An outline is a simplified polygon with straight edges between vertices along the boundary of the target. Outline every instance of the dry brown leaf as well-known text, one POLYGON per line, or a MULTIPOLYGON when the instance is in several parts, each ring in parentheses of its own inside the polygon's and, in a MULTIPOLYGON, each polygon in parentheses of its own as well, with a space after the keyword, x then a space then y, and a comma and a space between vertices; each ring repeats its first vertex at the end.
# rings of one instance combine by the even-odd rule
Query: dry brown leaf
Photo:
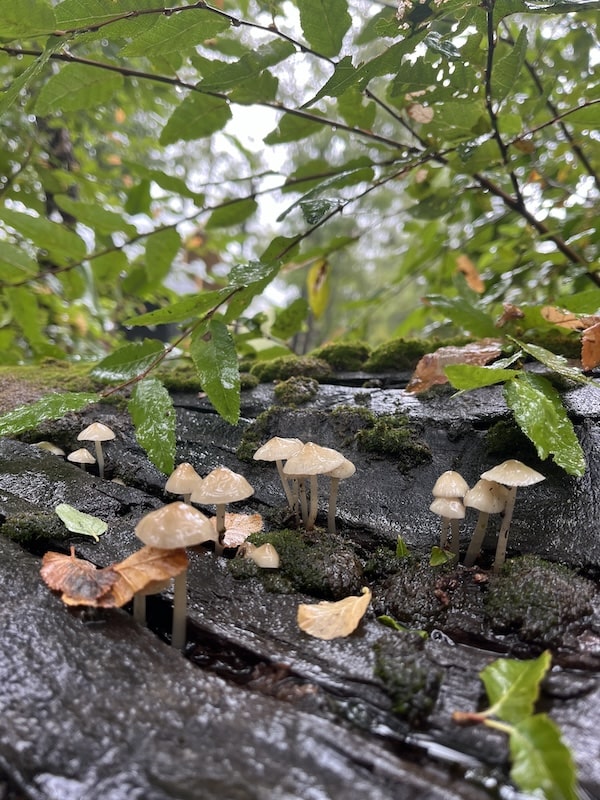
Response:
POLYGON ((496 327, 499 328, 510 322, 524 317, 524 312, 514 304, 510 303, 503 303, 503 312, 496 322, 496 327))
MULTIPOLYGON (((258 512, 250 515, 245 514, 231 513, 225 513, 225 534, 222 543, 224 547, 229 548, 239 547, 248 537, 251 534, 263 530, 263 518, 258 512)), ((216 518, 212 517, 210 522, 216 527, 216 518)))
POLYGON ((315 604, 299 604, 297 614, 297 621, 300 628, 310 635, 320 639, 329 640, 350 635, 358 626, 366 611, 371 600, 371 592, 366 586, 361 589, 361 597, 351 596, 335 602, 325 601, 315 604))
POLYGON ((541 309, 541 316, 547 321, 565 328, 575 330, 582 330, 590 328, 600 321, 600 316, 596 315, 579 315, 551 306, 546 306, 541 309))
POLYGON ((587 371, 593 369, 600 364, 600 320, 582 332, 582 343, 581 358, 583 370, 587 371))
POLYGON ((44 555, 40 572, 42 578, 51 589, 62 592, 63 601, 71 605, 100 605, 100 599, 108 594, 117 580, 117 574, 111 567, 99 569, 89 561, 75 557, 74 548, 71 546, 71 555, 66 555, 50 551, 44 555))
POLYGON ((188 565, 188 558, 184 548, 167 549, 145 546, 123 561, 112 566, 113 570, 118 574, 118 578, 111 590, 113 605, 119 607, 130 601, 136 593, 145 589, 151 584, 157 584, 173 577, 184 571, 188 565))
POLYGON ((416 393, 424 391, 435 385, 446 383, 448 380, 444 372, 444 367, 455 364, 469 364, 482 366, 498 358, 501 354, 501 340, 486 338, 461 347, 455 346, 448 346, 439 348, 433 353, 427 354, 420 359, 406 388, 408 392, 416 393))
POLYGON ((463 274, 466 282, 470 289, 477 293, 482 293, 485 289, 485 285, 473 261, 468 256, 461 254, 456 258, 457 270, 463 274))

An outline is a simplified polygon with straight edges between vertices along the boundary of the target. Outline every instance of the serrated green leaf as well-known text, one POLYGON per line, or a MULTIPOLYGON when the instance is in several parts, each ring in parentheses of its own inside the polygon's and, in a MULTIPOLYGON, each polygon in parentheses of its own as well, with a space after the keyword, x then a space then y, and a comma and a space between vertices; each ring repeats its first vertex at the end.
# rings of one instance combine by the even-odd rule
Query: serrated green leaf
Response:
POLYGON ((544 459, 551 455, 554 461, 569 474, 582 477, 586 468, 585 456, 562 402, 560 395, 548 380, 538 375, 522 372, 515 378, 504 385, 504 395, 508 406, 512 409, 517 423, 521 429, 535 445, 539 458, 544 459))
POLYGON ((222 129, 231 117, 231 110, 226 100, 208 95, 192 92, 176 107, 160 134, 160 145, 167 145, 172 144, 180 140, 189 141, 206 137, 222 129))
POLYGON ((571 752, 561 739, 560 731, 552 720, 543 713, 521 720, 511 731, 509 741, 512 765, 510 774, 513 781, 519 789, 536 797, 542 797, 546 800, 576 800, 579 796, 577 789, 577 779, 575 765, 571 752))
POLYGON ((38 247, 47 251, 49 257, 59 266, 66 266, 71 263, 82 260, 86 254, 86 244, 79 236, 62 225, 40 217, 36 217, 6 208, 0 208, 0 219, 24 237, 29 239, 38 247))
POLYGON ((131 343, 117 349, 97 364, 90 373, 92 377, 109 382, 123 382, 136 377, 141 374, 151 366, 164 351, 164 344, 158 340, 146 339, 144 341, 131 343))
POLYGON ((57 24, 60 28, 65 29, 82 28, 104 22, 120 15, 118 9, 107 7, 106 0, 64 0, 56 5, 55 11, 57 24))
POLYGON ((55 507, 55 512, 70 532, 84 535, 92 537, 95 541, 99 541, 99 537, 105 533, 108 529, 108 524, 104 521, 98 518, 80 511, 69 504, 62 503, 55 507))
POLYGON ((308 107, 324 97, 338 97, 357 83, 357 71, 353 65, 352 60, 350 56, 345 56, 335 66, 334 73, 314 97, 303 106, 308 107))
POLYGON ((197 8, 193 11, 175 13, 168 16, 162 15, 157 17, 152 25, 130 41, 121 51, 122 55, 126 57, 144 56, 149 57, 183 52, 187 48, 196 47, 204 41, 213 38, 230 27, 230 21, 224 16, 219 16, 206 9, 197 8))
POLYGON ((461 297, 448 297, 441 295, 429 295, 425 298, 431 306, 441 311, 461 329, 477 337, 484 338, 488 337, 495 338, 498 332, 493 319, 461 297))
POLYGON ((362 88, 366 87, 372 78, 379 76, 390 74, 397 75, 399 66, 402 62, 403 57, 414 52, 416 47, 425 37, 427 33, 427 29, 425 28, 421 31, 411 35, 385 49, 382 53, 358 68, 356 78, 362 88))
POLYGON ((199 83, 199 88, 205 91, 213 91, 226 92, 236 88, 242 83, 256 79, 266 69, 277 64, 295 53, 295 47, 289 42, 285 40, 275 40, 267 44, 260 46, 255 50, 246 53, 234 63, 223 63, 222 66, 218 66, 206 77, 199 83))
POLYGON ((180 301, 168 305, 162 308, 137 316, 129 318, 122 324, 129 327, 188 322, 197 317, 218 306, 229 294, 231 290, 223 289, 189 296, 180 301))
POLYGON ((490 716, 494 716, 503 721, 515 724, 532 714, 539 695, 540 684, 551 665, 551 653, 547 650, 534 660, 521 661, 502 658, 496 660, 483 669, 480 676, 485 687, 491 706, 485 713, 490 716))
POLYGON ((44 116, 53 112, 67 112, 98 107, 109 102, 121 88, 123 83, 122 76, 116 73, 82 64, 67 64, 58 72, 52 76, 42 85, 35 104, 35 111, 37 115, 44 116))
POLYGON ((545 348, 531 343, 524 343, 516 339, 512 339, 520 348, 548 368, 558 374, 567 379, 578 383, 590 385, 600 388, 598 383, 584 375, 579 368, 570 366, 566 358, 560 355, 553 353, 545 348))
POLYGON ((0 38, 9 40, 14 38, 25 39, 41 34, 50 33, 57 28, 54 12, 47 0, 20 0, 16 2, 12 0, 0 0, 0 38))
POLYGON ((161 382, 155 378, 147 378, 136 384, 128 405, 128 409, 134 423, 136 440, 145 449, 151 462, 162 472, 168 475, 173 471, 176 445, 175 427, 176 417, 171 397, 161 382))
POLYGON ((55 195, 55 200, 61 209, 72 216, 80 223, 89 227, 99 234, 110 234, 116 232, 122 232, 131 238, 137 234, 135 226, 125 220, 122 215, 94 204, 76 201, 66 195, 55 195))
POLYGON ((299 205, 302 211, 303 216, 306 222, 310 225, 315 225, 327 214, 334 208, 339 207, 339 202, 334 200, 330 200, 326 198, 321 198, 317 199, 306 199, 299 201, 299 205))
POLYGON ((225 227, 233 225, 239 225, 256 212, 258 205, 254 199, 250 198, 244 198, 242 199, 228 203, 217 209, 212 213, 206 224, 206 229, 225 227))
MULTIPOLYGON (((324 192, 333 189, 355 184, 364 181, 368 181, 372 179, 373 173, 373 167, 367 164, 364 164, 362 160, 358 160, 357 165, 344 170, 329 178, 320 181, 317 185, 304 195, 293 203, 278 216, 277 222, 283 221, 296 207, 308 204, 324 192)), ((325 201, 330 203, 333 201, 325 201)))
POLYGON ((271 334, 275 337, 285 340, 290 338, 302 329, 303 324, 307 317, 308 311, 308 304, 305 298, 299 297, 294 300, 291 304, 277 313, 274 321, 271 327, 271 334))
POLYGON ((279 79, 266 70, 250 81, 245 81, 231 90, 229 96, 232 102, 242 105, 249 105, 276 100, 279 83, 279 79))
MULTIPOLYGON (((10 84, 7 89, 0 94, 0 117, 6 113, 10 108, 18 102, 23 95, 23 90, 43 72, 47 64, 54 52, 61 49, 64 45, 63 41, 56 37, 49 37, 45 47, 43 53, 37 58, 15 79, 10 84)), ((11 3, 13 0, 4 0, 11 3)))
POLYGON ((524 62, 527 46, 527 29, 524 25, 521 30, 518 38, 507 55, 502 58, 497 59, 493 65, 492 74, 492 95, 495 102, 502 102, 514 88, 524 62))
POLYGON ((292 142, 301 140, 319 132, 323 130, 323 124, 314 119, 310 119, 289 113, 283 115, 276 128, 267 135, 263 140, 265 144, 272 145, 292 142))
POLYGON ((489 367, 464 364, 458 364, 456 365, 450 365, 444 368, 445 373, 453 387, 462 391, 470 390, 500 383, 515 377, 519 374, 519 370, 501 369, 493 367, 489 367))
POLYGON ((300 13, 300 20, 304 35, 311 47, 323 55, 331 57, 337 55, 341 47, 344 36, 350 27, 352 21, 348 11, 346 0, 296 0, 300 13))
POLYGON ((94 393, 53 393, 25 406, 19 407, 5 414, 0 417, 0 436, 11 436, 37 427, 42 421, 58 419, 70 412, 78 411, 91 404, 99 401, 99 395, 94 393))
POLYGON ((200 378, 203 390, 218 413, 229 423, 235 424, 239 421, 240 405, 240 383, 238 359, 233 339, 226 326, 222 321, 213 319, 207 326, 193 333, 190 352, 200 378))

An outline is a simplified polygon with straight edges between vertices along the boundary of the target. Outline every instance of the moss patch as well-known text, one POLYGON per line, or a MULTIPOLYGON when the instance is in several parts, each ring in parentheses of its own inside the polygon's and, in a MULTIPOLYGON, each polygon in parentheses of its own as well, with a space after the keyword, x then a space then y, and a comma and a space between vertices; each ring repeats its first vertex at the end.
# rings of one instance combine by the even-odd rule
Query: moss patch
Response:
POLYGON ((73 534, 68 531, 55 513, 23 512, 8 519, 1 527, 2 534, 11 539, 21 544, 29 544, 44 540, 64 540, 72 538, 73 534))
POLYGON ((419 431, 408 419, 405 415, 387 414, 375 417, 373 424, 357 432, 356 438, 359 448, 365 451, 386 457, 391 457, 395 459, 400 469, 405 471, 425 463, 429 463, 432 459, 432 454, 428 445, 418 437, 419 431))
POLYGON ((279 380, 286 380, 291 377, 300 376, 311 377, 319 381, 324 379, 330 375, 332 370, 326 361, 313 357, 286 356, 254 364, 251 369, 251 374, 255 375, 261 383, 279 380))
POLYGON ((309 402, 317 395, 319 386, 318 381, 313 378, 302 376, 295 376, 283 381, 278 382, 274 388, 274 394, 277 401, 283 405, 294 406, 309 402))
POLYGON ((359 342, 338 342, 328 344, 313 351, 311 355, 327 362, 334 370, 341 371, 356 371, 361 369, 369 357, 371 352, 370 348, 365 343, 359 342))
POLYGON ((408 558, 399 560, 399 570, 383 583, 372 604, 377 615, 388 615, 402 624, 412 628, 429 629, 440 624, 440 619, 445 615, 447 604, 438 591, 438 584, 440 577, 452 571, 451 565, 434 568, 423 562, 408 558))
POLYGON ((488 455, 500 459, 515 458, 527 463, 537 459, 537 454, 534 446, 513 420, 500 420, 489 428, 485 435, 485 448, 488 455))

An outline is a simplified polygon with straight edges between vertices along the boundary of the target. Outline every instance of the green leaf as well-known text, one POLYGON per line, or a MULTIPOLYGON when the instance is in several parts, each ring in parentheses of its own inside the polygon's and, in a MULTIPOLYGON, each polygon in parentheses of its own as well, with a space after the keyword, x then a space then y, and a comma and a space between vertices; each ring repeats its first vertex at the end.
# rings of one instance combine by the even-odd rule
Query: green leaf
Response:
POLYGON ((306 103, 304 107, 308 107, 324 97, 338 97, 357 83, 357 70, 353 67, 351 56, 345 56, 341 61, 336 64, 333 75, 312 99, 306 103))
POLYGON ((505 384, 504 393, 507 404, 513 411, 517 424, 533 443, 540 458, 544 459, 551 455, 554 461, 569 474, 581 477, 585 472, 586 466, 585 457, 570 420, 562 403, 560 395, 547 379, 534 374, 521 372, 517 377, 505 384))
POLYGON ((524 351, 548 368, 565 378, 572 381, 583 384, 591 385, 598 388, 598 383, 584 375, 579 368, 570 366, 566 358, 560 355, 554 353, 538 345, 528 343, 524 343, 516 339, 512 340, 524 351))
POLYGON ((19 281, 25 278, 36 275, 40 270, 39 265, 32 259, 20 248, 8 242, 0 240, 0 278, 4 281, 10 282, 10 280, 19 281))
POLYGON ((441 548, 437 546, 433 546, 430 555, 429 565, 433 567, 441 566, 457 559, 457 555, 449 551, 441 548))
POLYGON ((135 435, 138 442, 146 451, 151 462, 164 474, 170 474, 174 468, 176 441, 175 431, 176 417, 171 397, 161 382, 155 378, 148 378, 137 383, 133 390, 128 406, 135 428, 135 435))
POLYGON ((546 800, 574 800, 578 798, 576 770, 572 754, 561 738, 560 731, 552 720, 546 714, 539 714, 522 720, 511 731, 509 741, 512 765, 510 774, 513 781, 519 789, 537 797, 542 797, 546 800))
POLYGON ((287 113, 283 115, 276 128, 267 135, 263 140, 265 144, 272 145, 292 142, 301 140, 319 132, 323 130, 324 123, 320 123, 315 119, 308 119, 304 117, 290 113, 287 113))
POLYGON ((407 558, 410 554, 408 548, 405 541, 402 536, 399 535, 397 538, 396 549, 396 554, 397 558, 407 558))
POLYGON ((494 716, 504 721, 514 724, 519 722, 532 714, 539 695, 540 684, 551 665, 551 655, 549 651, 545 651, 537 659, 523 661, 501 658, 496 660, 483 669, 480 676, 486 690, 491 707, 485 712, 486 716, 494 716))
POLYGON ((0 0, 0 39, 10 40, 15 38, 24 39, 54 31, 57 27, 54 13, 47 0, 7 0, 0 0))
POLYGON ((233 339, 226 326, 222 321, 213 319, 207 326, 194 332, 190 348, 191 355, 200 377, 202 388, 218 413, 229 423, 235 424, 239 421, 240 405, 240 381, 237 355, 233 339))
POLYGON ((52 76, 42 85, 35 104, 35 113, 40 116, 44 116, 54 112, 62 113, 87 109, 94 109, 109 102, 121 88, 123 83, 122 77, 117 73, 98 68, 80 64, 68 64, 52 76))
POLYGON ((506 98, 510 92, 514 90, 520 72, 524 62, 527 46, 527 28, 523 26, 516 41, 507 55, 499 59, 493 64, 492 75, 492 95, 495 102, 500 102, 506 98))
POLYGON ((38 247, 46 251, 50 259, 60 266, 65 266, 83 259, 86 254, 86 244, 79 236, 62 225, 40 217, 36 217, 6 208, 0 208, 0 219, 24 237, 29 239, 38 247))
POLYGON ((328 214, 333 209, 339 207, 339 202, 325 198, 309 200, 305 199, 298 202, 305 220, 310 225, 314 225, 320 222, 322 218, 328 214))
POLYGON ((156 232, 147 238, 144 258, 124 278, 122 286, 124 292, 142 297, 160 288, 164 280, 169 274, 173 263, 181 245, 181 241, 178 232, 173 228, 168 228, 156 232))
POLYGON ((55 199, 59 207, 76 219, 80 223, 89 227, 99 234, 111 234, 115 232, 121 232, 130 237, 137 236, 137 230, 135 226, 125 220, 122 215, 94 204, 76 201, 66 195, 55 195, 55 199))
POLYGON ((562 308, 577 314, 596 314, 600 308, 600 289, 596 288, 566 296, 558 296, 554 304, 558 307, 562 308))
POLYGON ((301 330, 304 322, 308 314, 308 304, 305 298, 299 296, 287 307, 277 312, 275 319, 271 327, 271 334, 275 337, 285 340, 290 338, 301 330))
POLYGON ((27 430, 35 429, 42 421, 58 419, 70 412, 78 411, 91 404, 100 401, 100 396, 94 393, 52 393, 28 405, 19 407, 7 413, 0 416, 0 436, 12 436, 27 430))
POLYGON ((295 53, 296 49, 291 43, 285 40, 275 40, 267 44, 260 46, 256 49, 248 52, 235 62, 231 63, 225 63, 221 66, 217 66, 210 74, 201 81, 199 88, 204 91, 214 91, 225 92, 237 88, 242 83, 256 79, 266 69, 277 64, 295 53))
POLYGON ((462 391, 475 389, 500 383, 515 377, 519 374, 519 370, 504 369, 500 369, 493 367, 478 366, 465 364, 459 364, 455 365, 450 365, 444 368, 445 373, 453 387, 462 391))
POLYGON ((117 349, 97 364, 90 373, 93 378, 110 382, 122 382, 130 380, 141 374, 151 366, 164 351, 164 344, 158 340, 146 339, 142 342, 131 343, 117 349))
POLYGON ((496 338, 498 331, 492 318, 461 297, 450 297, 439 295, 429 295, 424 299, 433 307, 441 311, 461 329, 476 337, 484 338, 488 337, 496 338))
POLYGON ((179 53, 199 45, 205 40, 213 38, 230 27, 230 21, 224 16, 219 16, 206 9, 194 9, 194 12, 183 12, 158 16, 154 24, 133 39, 121 50, 121 54, 126 57, 144 56, 149 57, 179 53))
POLYGON ((346 0, 296 0, 300 13, 300 20, 304 35, 313 49, 326 56, 332 57, 338 54, 345 34, 350 27, 352 20, 348 12, 346 0))
MULTIPOLYGON (((59 50, 64 46, 64 42, 60 39, 56 37, 50 37, 42 54, 37 58, 16 78, 11 82, 7 89, 0 94, 0 117, 6 113, 9 109, 17 103, 30 83, 34 81, 43 72, 46 65, 53 53, 59 50)), ((5 0, 5 2, 12 2, 12 0, 5 0)))
POLYGON ((258 206, 257 202, 251 198, 244 198, 226 204, 215 210, 211 215, 206 224, 207 229, 232 226, 241 224, 257 210, 258 206))
POLYGON ((189 141, 206 137, 222 129, 231 117, 231 111, 226 100, 192 91, 174 110, 162 131, 159 140, 161 145, 169 145, 181 140, 189 141))
POLYGON ((98 518, 80 511, 69 504, 62 503, 55 507, 55 512, 70 532, 89 536, 99 542, 99 537, 105 533, 108 529, 108 524, 104 521, 98 518))
POLYGON ((217 291, 203 292, 197 295, 190 295, 182 300, 150 312, 126 319, 123 324, 129 327, 188 322, 216 307, 229 295, 230 291, 226 288, 217 291))

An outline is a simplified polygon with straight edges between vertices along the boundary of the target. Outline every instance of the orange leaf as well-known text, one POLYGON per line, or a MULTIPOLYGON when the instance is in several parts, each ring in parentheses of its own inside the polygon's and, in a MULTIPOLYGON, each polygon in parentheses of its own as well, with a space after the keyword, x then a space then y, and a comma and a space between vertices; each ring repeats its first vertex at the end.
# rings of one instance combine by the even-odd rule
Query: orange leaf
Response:
POLYGON ((73 546, 69 556, 51 551, 46 553, 43 558, 40 573, 43 579, 51 589, 62 592, 62 601, 72 605, 99 605, 98 601, 110 591, 117 579, 117 575, 111 568, 99 569, 93 564, 87 560, 75 558, 73 546))
POLYGON ((503 303, 503 312, 496 322, 496 327, 500 328, 511 321, 524 318, 524 313, 515 305, 511 303, 503 303))
POLYGON ((407 391, 414 393, 425 391, 434 385, 443 384, 448 380, 444 372, 446 366, 454 364, 470 364, 482 366, 498 358, 501 354, 501 340, 487 338, 461 347, 455 346, 448 346, 439 348, 435 352, 424 355, 418 363, 412 376, 407 386, 407 391))
POLYGON ((300 628, 311 636, 326 640, 348 636, 357 628, 366 611, 371 600, 371 592, 367 587, 363 587, 360 597, 350 596, 336 602, 325 601, 315 604, 299 604, 297 614, 297 621, 300 628))
POLYGON ((591 370, 600 364, 600 320, 582 332, 582 348, 581 355, 582 367, 584 371, 591 370))
POLYGON ((476 293, 481 293, 485 290, 485 285, 475 265, 468 256, 461 254, 456 258, 457 270, 462 273, 468 286, 476 293))
POLYGON ((118 574, 118 578, 111 590, 113 605, 119 607, 130 601, 137 592, 141 591, 153 583, 159 583, 175 576, 184 571, 189 564, 185 548, 165 549, 148 546, 144 546, 122 562, 112 565, 112 569, 118 574))

